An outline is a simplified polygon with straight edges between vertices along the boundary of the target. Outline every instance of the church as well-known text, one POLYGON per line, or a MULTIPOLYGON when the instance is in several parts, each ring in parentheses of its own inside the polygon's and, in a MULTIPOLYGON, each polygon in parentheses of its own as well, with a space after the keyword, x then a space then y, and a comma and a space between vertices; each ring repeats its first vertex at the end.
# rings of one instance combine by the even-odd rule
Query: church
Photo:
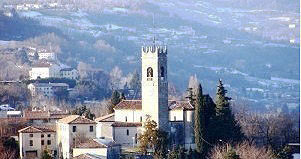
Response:
POLYGON ((148 116, 157 123, 159 128, 169 133, 170 135, 172 144, 180 145, 186 148, 195 148, 194 139, 193 121, 194 117, 194 108, 189 101, 168 100, 168 96, 167 55, 167 46, 158 46, 154 44, 150 46, 143 46, 141 49, 142 68, 141 88, 142 96, 141 100, 123 100, 115 106, 114 113, 96 119, 97 125, 96 127, 97 131, 96 137, 101 138, 107 138, 112 139, 117 143, 125 147, 133 147, 137 145, 137 137, 142 130, 142 126, 148 116))

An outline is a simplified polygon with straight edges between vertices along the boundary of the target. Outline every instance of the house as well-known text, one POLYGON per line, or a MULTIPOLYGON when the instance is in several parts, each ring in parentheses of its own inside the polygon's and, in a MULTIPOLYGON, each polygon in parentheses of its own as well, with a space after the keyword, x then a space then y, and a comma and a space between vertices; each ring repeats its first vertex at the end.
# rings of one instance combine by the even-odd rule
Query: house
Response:
POLYGON ((63 78, 74 79, 74 80, 78 79, 79 75, 78 71, 76 69, 72 68, 65 68, 60 70, 60 74, 61 78, 63 78))
POLYGON ((54 78, 58 78, 60 77, 60 73, 61 67, 56 64, 46 63, 38 63, 33 66, 29 72, 29 76, 31 80, 34 80, 40 78, 49 78, 53 77, 54 78))
POLYGON ((32 96, 37 96, 41 95, 47 97, 53 97, 55 94, 55 92, 63 91, 64 90, 68 90, 69 86, 68 84, 64 83, 32 83, 27 86, 30 91, 32 96))
POLYGON ((82 140, 86 138, 88 139, 92 139, 96 138, 96 122, 94 121, 78 115, 71 115, 59 120, 58 120, 56 125, 57 135, 57 145, 59 157, 68 158, 66 159, 72 158, 72 155, 70 155, 71 151, 70 150, 78 143, 82 140))
POLYGON ((88 154, 86 155, 91 154, 101 156, 106 158, 107 159, 118 159, 120 158, 121 150, 121 146, 117 144, 112 140, 100 139, 89 139, 84 142, 77 145, 75 146, 77 147, 73 148, 73 158, 81 155, 88 154))
POLYGON ((52 128, 46 127, 29 126, 27 127, 22 129, 18 131, 19 133, 20 156, 21 159, 40 159, 42 153, 45 149, 49 150, 54 158, 57 154, 56 147, 56 135, 55 130, 51 129, 52 128))
POLYGON ((39 60, 43 59, 47 60, 51 60, 56 61, 57 59, 57 53, 52 52, 42 51, 40 52, 39 50, 38 54, 39 60))

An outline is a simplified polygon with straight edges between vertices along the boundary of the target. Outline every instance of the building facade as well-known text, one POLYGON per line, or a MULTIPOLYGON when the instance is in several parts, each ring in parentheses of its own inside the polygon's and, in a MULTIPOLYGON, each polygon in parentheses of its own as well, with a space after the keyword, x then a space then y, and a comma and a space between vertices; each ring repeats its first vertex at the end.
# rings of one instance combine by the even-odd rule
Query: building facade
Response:
POLYGON ((41 157, 42 152, 46 149, 51 152, 52 156, 56 156, 57 155, 56 146, 56 135, 55 130, 49 128, 43 127, 30 126, 25 128, 18 131, 19 133, 20 156, 21 159, 40 159, 41 157))
POLYGON ((42 64, 37 64, 31 68, 31 70, 29 72, 29 77, 32 81, 33 80, 40 78, 51 78, 51 77, 55 78, 59 78, 60 76, 60 70, 61 70, 60 66, 59 66, 55 64, 41 63, 42 64))
POLYGON ((59 157, 63 157, 64 159, 68 159, 72 158, 72 151, 71 151, 80 140, 88 139, 92 139, 96 138, 96 122, 78 115, 71 115, 69 116, 59 120, 57 123, 56 127, 57 133, 57 147, 59 154, 58 152, 59 157))
POLYGON ((66 78, 76 80, 79 78, 79 74, 77 70, 73 68, 65 68, 60 70, 60 74, 61 78, 66 78))

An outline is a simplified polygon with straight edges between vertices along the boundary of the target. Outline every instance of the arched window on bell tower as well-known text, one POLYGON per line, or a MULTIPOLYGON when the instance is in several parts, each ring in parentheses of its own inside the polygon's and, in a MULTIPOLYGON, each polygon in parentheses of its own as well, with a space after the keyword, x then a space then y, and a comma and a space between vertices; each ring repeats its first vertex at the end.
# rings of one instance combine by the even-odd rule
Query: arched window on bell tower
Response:
POLYGON ((163 80, 165 76, 165 71, 163 66, 161 66, 160 71, 160 75, 162 76, 160 76, 163 80))
POLYGON ((148 80, 152 81, 153 73, 153 69, 150 67, 148 67, 147 70, 147 80, 150 81, 148 80))

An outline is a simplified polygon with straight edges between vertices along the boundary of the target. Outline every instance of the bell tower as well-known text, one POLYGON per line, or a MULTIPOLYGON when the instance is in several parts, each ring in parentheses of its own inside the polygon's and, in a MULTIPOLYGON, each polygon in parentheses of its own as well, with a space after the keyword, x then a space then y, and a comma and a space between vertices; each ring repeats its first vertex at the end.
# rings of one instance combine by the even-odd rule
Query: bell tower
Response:
POLYGON ((159 128, 167 132, 169 128, 169 120, 168 97, 168 91, 167 68, 167 46, 156 46, 155 43, 151 46, 143 46, 141 51, 142 53, 141 57, 142 59, 142 78, 141 82, 142 90, 142 100, 143 122, 148 114, 151 118, 151 119, 157 122, 159 128))

